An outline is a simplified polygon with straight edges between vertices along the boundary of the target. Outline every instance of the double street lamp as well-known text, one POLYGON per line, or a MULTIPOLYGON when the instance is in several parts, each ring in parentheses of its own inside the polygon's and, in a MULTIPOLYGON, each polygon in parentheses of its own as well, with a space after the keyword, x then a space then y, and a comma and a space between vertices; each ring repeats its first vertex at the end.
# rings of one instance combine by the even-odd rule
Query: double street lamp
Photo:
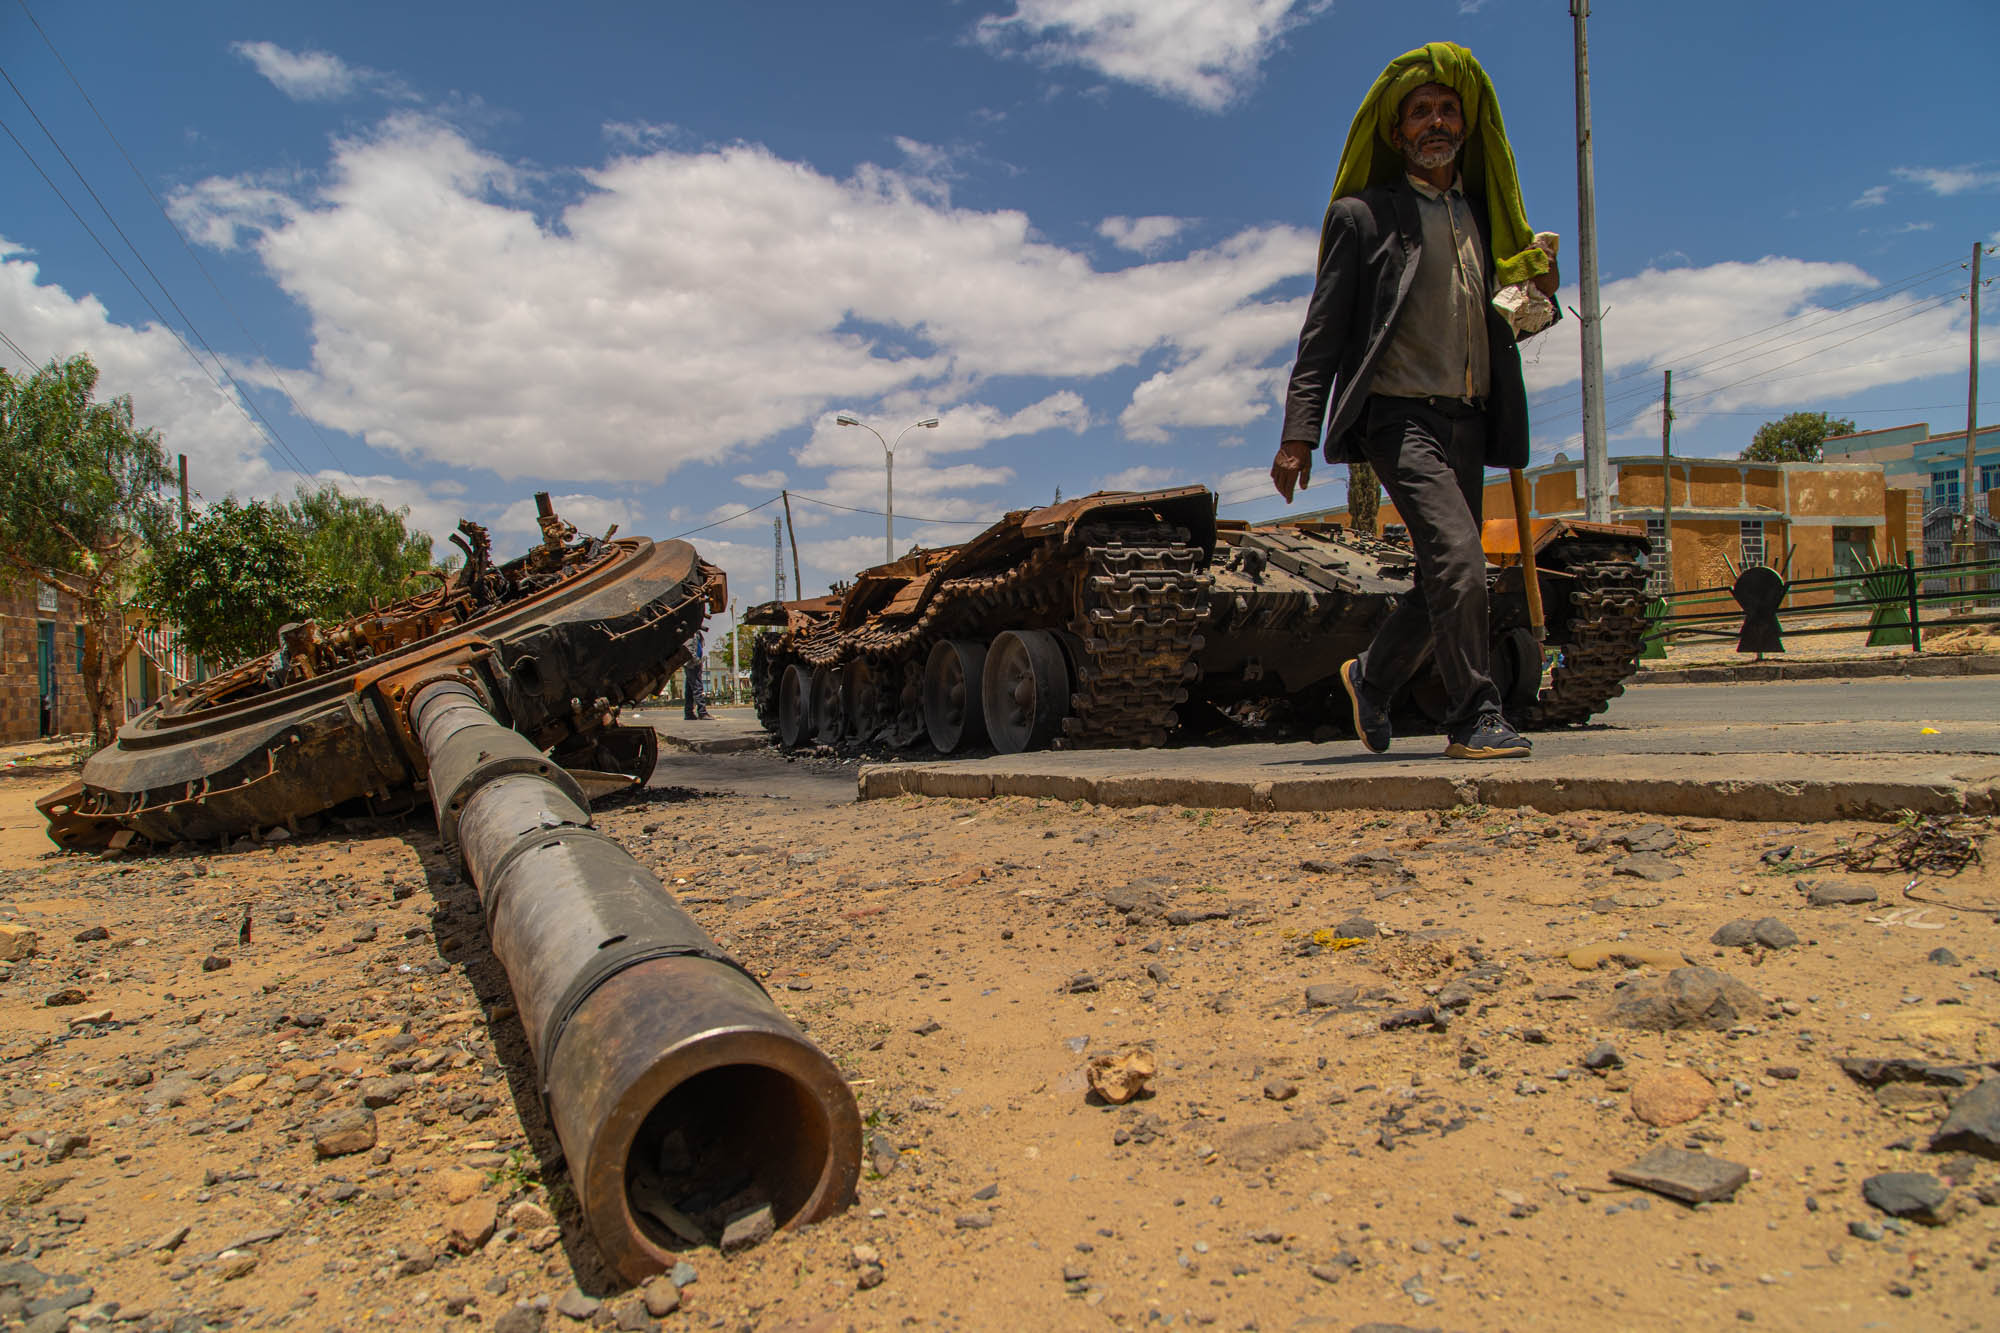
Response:
POLYGON ((886 508, 885 551, 885 563, 894 562, 893 509, 893 467, 894 447, 909 430, 921 428, 937 428, 940 422, 935 416, 913 422, 903 428, 897 435, 894 444, 887 440, 879 432, 850 413, 843 412, 836 414, 836 424, 843 427, 858 426, 869 431, 882 443, 885 453, 886 508))

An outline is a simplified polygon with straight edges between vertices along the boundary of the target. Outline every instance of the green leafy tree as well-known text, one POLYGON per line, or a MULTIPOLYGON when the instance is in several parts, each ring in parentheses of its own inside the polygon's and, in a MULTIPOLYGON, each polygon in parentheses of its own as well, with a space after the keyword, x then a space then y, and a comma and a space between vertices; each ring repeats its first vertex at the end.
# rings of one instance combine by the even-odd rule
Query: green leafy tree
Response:
POLYGON ((212 662, 226 666, 276 649, 278 629, 285 623, 313 618, 317 608, 334 600, 335 590, 321 571, 315 569, 286 508, 259 501, 241 504, 231 497, 207 507, 187 530, 165 545, 146 570, 141 598, 179 628, 185 646, 212 662))
POLYGON ((95 402, 98 370, 87 356, 77 355, 23 377, 0 369, 0 578, 11 582, 56 580, 77 596, 85 623, 84 676, 94 735, 99 745, 109 743, 123 714, 122 672, 132 644, 125 633, 123 603, 149 550, 171 530, 173 513, 163 493, 171 477, 157 431, 137 428, 129 396, 95 402))
POLYGON ((1823 412, 1794 412, 1774 421, 1766 422, 1757 429, 1750 445, 1739 455, 1742 461, 1773 462, 1820 462, 1822 457, 1824 442, 1828 437, 1853 433, 1857 429, 1854 421, 1830 416, 1823 412))
POLYGON ((431 537, 407 527, 408 507, 390 510, 376 501, 344 493, 332 485, 312 489, 302 485, 281 511, 297 536, 309 569, 327 584, 326 597, 312 608, 312 614, 325 623, 337 622, 368 609, 371 604, 390 602, 410 595, 424 585, 411 582, 413 575, 434 565, 431 537))

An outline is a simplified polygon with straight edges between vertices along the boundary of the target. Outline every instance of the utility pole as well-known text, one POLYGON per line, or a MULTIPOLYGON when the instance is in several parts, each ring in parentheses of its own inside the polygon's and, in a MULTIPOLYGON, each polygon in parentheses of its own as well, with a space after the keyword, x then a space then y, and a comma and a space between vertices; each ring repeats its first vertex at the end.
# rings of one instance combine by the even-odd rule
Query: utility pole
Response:
POLYGON ((1576 313, 1580 328, 1587 521, 1610 522, 1610 482, 1604 414, 1604 389, 1594 197, 1594 176, 1586 27, 1590 0, 1569 0, 1574 32, 1577 139, 1579 228, 1578 253, 1581 311, 1576 313))
POLYGON ((184 453, 178 455, 180 526, 184 533, 189 525, 189 504, 188 461, 184 453))
POLYGON ((738 703, 738 624, 736 616, 736 599, 732 597, 729 604, 730 622, 730 685, 729 696, 731 705, 738 703))
POLYGON ((781 491, 783 498, 785 526, 790 537, 794 577, 794 587, 799 597, 803 598, 803 582, 800 573, 795 531, 789 503, 789 491, 781 491))
POLYGON ((1975 514, 1974 499, 1977 478, 1976 461, 1977 402, 1979 365, 1979 333, 1982 243, 1976 241, 1972 248, 1969 291, 1970 323, 1968 392, 1961 523, 1962 560, 1974 559, 1975 514))
POLYGON ((1662 596, 1670 596, 1673 591, 1672 532, 1671 528, 1672 514, 1670 445, 1673 414, 1671 403, 1671 369, 1664 372, 1664 392, 1662 410, 1662 513, 1663 517, 1662 560, 1664 567, 1662 596))

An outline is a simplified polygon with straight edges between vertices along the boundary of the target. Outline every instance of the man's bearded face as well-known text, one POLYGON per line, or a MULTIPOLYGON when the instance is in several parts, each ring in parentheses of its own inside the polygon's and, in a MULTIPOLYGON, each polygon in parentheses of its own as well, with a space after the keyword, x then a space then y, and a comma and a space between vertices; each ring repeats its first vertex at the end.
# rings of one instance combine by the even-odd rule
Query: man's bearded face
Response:
POLYGON ((1461 101, 1454 90, 1439 84, 1424 84, 1406 96, 1400 109, 1393 144, 1412 167, 1431 171, 1449 164, 1457 154, 1465 139, 1465 126, 1461 101))

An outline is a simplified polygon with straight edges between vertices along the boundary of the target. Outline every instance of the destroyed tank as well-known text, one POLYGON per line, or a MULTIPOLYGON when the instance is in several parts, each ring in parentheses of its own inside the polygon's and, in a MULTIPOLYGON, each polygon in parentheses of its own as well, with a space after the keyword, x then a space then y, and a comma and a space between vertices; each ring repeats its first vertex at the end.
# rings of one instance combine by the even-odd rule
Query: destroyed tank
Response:
POLYGON ((291 831, 336 806, 380 814, 421 805, 425 767, 403 705, 424 685, 445 677, 474 683, 510 726, 549 754, 543 765, 585 772, 595 788, 644 782, 657 761, 656 736, 650 728, 619 726, 618 707, 654 693, 681 663, 706 611, 726 604, 725 577, 683 542, 581 535, 555 514, 545 493, 536 496, 542 541, 518 559, 494 564, 486 530, 467 520, 451 538, 465 556, 455 571, 434 571, 435 588, 328 628, 309 622, 284 626, 274 653, 174 691, 124 724, 113 743, 90 757, 79 780, 39 800, 52 839, 63 848, 102 845, 123 833, 159 844, 240 835, 284 827, 291 831))
POLYGON ((399 812, 430 804, 441 849, 455 858, 474 891, 492 955, 504 967, 533 1069, 521 1071, 554 1133, 567 1183, 608 1267, 633 1284, 673 1265, 682 1249, 714 1238, 725 1200, 750 1200, 774 1227, 803 1226, 848 1206, 860 1171, 862 1124, 842 1070, 781 1012, 755 976, 679 906, 657 876, 593 822, 590 797, 645 781, 658 757, 652 729, 619 725, 619 706, 650 695, 682 664, 706 611, 726 605, 726 579, 683 542, 581 537, 537 494, 543 542, 519 559, 494 565, 486 532, 468 521, 454 538, 467 560, 430 591, 324 630, 311 622, 285 626, 276 652, 178 691, 134 718, 85 765, 81 780, 39 801, 56 843, 68 849, 308 832, 321 813, 346 807, 399 812))
MULTIPOLYGON (((985 745, 1003 754, 1041 748, 1154 746, 1252 711, 1289 713, 1297 724, 1346 724, 1337 668, 1362 649, 1416 576, 1409 547, 1331 524, 1308 522, 1261 527, 1215 519, 1216 496, 1201 486, 1141 492, 1103 492, 1039 509, 1015 511, 961 546, 921 550, 865 571, 830 596, 752 607, 744 621, 780 631, 758 638, 752 657, 753 692, 760 719, 786 747, 859 740, 902 750, 926 741, 944 754, 985 745)), ((1639 528, 1558 520, 1533 524, 1532 540, 1546 624, 1543 641, 1531 629, 1519 542, 1513 521, 1495 520, 1485 526, 1494 669, 1510 719, 1529 729, 1579 724, 1606 706, 1636 668, 1642 637, 1648 539, 1639 528)), ((1435 670, 1428 662, 1392 706, 1404 725, 1442 722, 1446 700, 1435 670)))

